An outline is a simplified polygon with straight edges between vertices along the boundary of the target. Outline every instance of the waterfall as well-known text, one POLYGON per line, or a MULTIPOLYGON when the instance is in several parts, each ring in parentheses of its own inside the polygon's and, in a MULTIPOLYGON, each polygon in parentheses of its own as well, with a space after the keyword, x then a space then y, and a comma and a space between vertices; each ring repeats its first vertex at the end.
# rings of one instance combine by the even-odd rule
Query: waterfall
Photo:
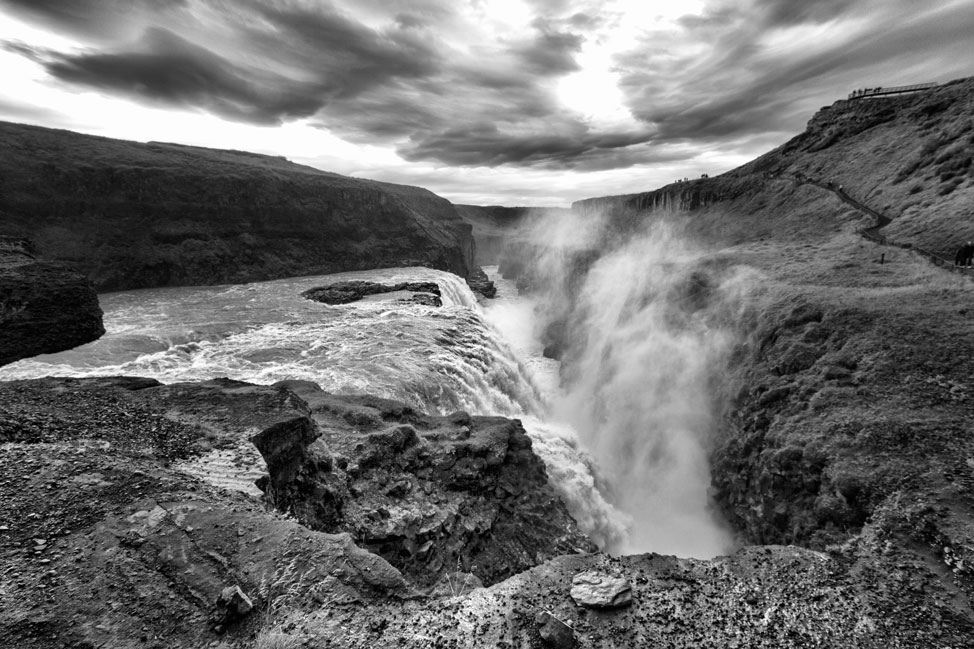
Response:
POLYGON ((628 536, 610 550, 627 553, 651 551, 682 556, 709 557, 729 551, 733 544, 728 530, 711 506, 707 493, 710 485, 708 450, 715 427, 715 386, 722 374, 746 294, 757 280, 750 268, 724 268, 708 262, 709 256, 684 238, 677 227, 659 222, 623 242, 612 243, 595 214, 586 214, 584 224, 565 217, 536 222, 534 230, 539 251, 529 271, 535 280, 535 301, 544 319, 557 330, 564 350, 560 393, 553 401, 550 419, 572 428, 607 480, 607 498, 632 518, 628 536))
POLYGON ((152 289, 100 295, 108 332, 102 339, 67 352, 25 360, 0 368, 0 380, 49 376, 149 376, 164 382, 204 380, 223 376, 264 385, 286 379, 304 379, 318 383, 324 390, 339 394, 368 394, 403 401, 422 411, 444 414, 463 409, 474 415, 520 417, 549 473, 550 480, 586 533, 602 545, 617 545, 627 525, 626 517, 605 500, 595 466, 572 430, 548 421, 546 397, 538 388, 527 367, 460 276, 424 268, 365 271, 231 286, 152 289), (340 306, 325 305, 300 298, 305 289, 347 279, 358 279, 392 284, 405 281, 435 281, 440 288, 443 307, 398 303, 394 299, 371 299, 340 306))

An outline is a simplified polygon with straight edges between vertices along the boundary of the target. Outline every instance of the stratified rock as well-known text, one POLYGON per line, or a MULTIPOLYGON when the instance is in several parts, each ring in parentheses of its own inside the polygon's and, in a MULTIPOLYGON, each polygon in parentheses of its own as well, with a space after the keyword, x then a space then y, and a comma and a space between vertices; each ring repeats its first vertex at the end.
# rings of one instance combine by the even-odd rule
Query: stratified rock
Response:
POLYGON ((471 290, 487 298, 495 298, 497 290, 494 284, 480 267, 475 267, 468 277, 466 281, 471 290))
MULTIPOLYGON (((25 239, 0 236, 0 365, 37 355, 62 351, 98 339, 104 332, 102 314, 94 288, 87 278, 69 265, 41 261, 35 258, 33 245, 25 239)), ((7 218, 0 213, 0 219, 7 218)))
MULTIPOLYGON (((292 513, 305 525, 321 531, 349 531, 360 545, 378 553, 422 586, 433 584, 446 572, 461 570, 491 584, 556 555, 594 550, 594 545, 582 534, 549 484, 545 467, 532 450, 531 441, 518 421, 495 417, 472 417, 462 411, 446 417, 435 417, 416 412, 402 403, 369 397, 342 397, 325 394, 313 383, 290 381, 277 384, 298 394, 307 403, 322 435, 314 444, 299 436, 280 434, 288 440, 264 455, 271 473, 268 500, 280 510, 292 513), (305 459, 287 477, 274 471, 274 466, 294 466, 293 458, 303 453, 305 459), (292 458, 285 464, 277 459, 278 452, 292 458), (321 460, 326 447, 333 461, 321 460)), ((260 443, 262 453, 270 446, 260 443)))
POLYGON ((402 282, 394 284, 385 284, 361 280, 348 280, 305 290, 300 294, 306 299, 331 305, 352 303, 368 296, 396 292, 408 292, 426 296, 436 298, 435 305, 431 299, 424 302, 436 306, 441 306, 439 285, 434 282, 402 282))
POLYGON ((631 584, 624 578, 595 571, 590 571, 576 575, 572 580, 570 596, 575 603, 580 606, 595 608, 615 608, 625 606, 631 603, 631 584))
POLYGON ((446 270, 465 278, 474 265, 472 227, 460 219, 450 202, 422 188, 352 178, 293 163, 278 157, 161 143, 136 143, 18 124, 0 123, 0 176, 4 181, 0 199, 0 233, 31 238, 45 259, 77 262, 99 291, 149 287, 233 283, 374 268, 422 266, 446 270))
POLYGON ((543 611, 536 616, 535 621, 539 628, 538 631, 541 638, 545 645, 557 649, 570 649, 574 644, 574 630, 558 618, 547 611, 543 611))

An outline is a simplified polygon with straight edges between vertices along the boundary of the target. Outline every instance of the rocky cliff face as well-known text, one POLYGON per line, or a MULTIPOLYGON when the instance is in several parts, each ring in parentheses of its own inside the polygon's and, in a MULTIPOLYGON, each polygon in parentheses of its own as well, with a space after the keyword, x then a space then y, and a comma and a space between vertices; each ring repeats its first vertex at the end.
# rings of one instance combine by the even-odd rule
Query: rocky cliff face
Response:
POLYGON ((648 554, 617 559, 598 554, 575 553, 542 562, 558 537, 572 531, 561 524, 562 509, 550 505, 538 465, 515 422, 499 419, 429 418, 384 400, 327 396, 306 382, 263 387, 228 380, 162 385, 152 379, 47 379, 0 384, 0 568, 4 575, 0 630, 9 645, 31 649, 109 645, 113 647, 224 646, 456 647, 513 646, 611 647, 658 643, 675 647, 726 646, 802 647, 811 646, 900 647, 963 646, 974 631, 962 588, 941 578, 939 566, 921 562, 891 545, 896 522, 829 555, 793 547, 750 548, 707 562, 648 554), (466 557, 429 588, 414 579, 416 564, 404 559, 410 532, 417 535, 444 510, 457 516, 415 550, 432 558, 454 539, 465 538, 483 552, 494 545, 496 560, 536 565, 486 589, 464 569, 466 557), (267 491, 296 498, 285 517, 245 491, 251 438, 267 457, 267 491), (350 529, 335 533, 312 530, 298 521, 312 511, 310 495, 323 502, 336 477, 346 485, 338 512, 350 529), (615 584, 627 595, 598 609, 577 591, 583 577, 588 583, 615 584), (531 537, 547 541, 539 556, 521 555, 531 537), (399 531, 379 542, 368 534, 384 527, 399 531), (552 616, 565 628, 551 636, 552 616), (490 487, 494 493, 472 494, 478 486, 490 487), (547 520, 533 520, 541 510, 551 513, 547 520), (517 529, 503 531, 505 516, 517 529))
POLYGON ((268 156, 157 143, 142 144, 3 122, 0 126, 0 147, 5 152, 0 165, 0 210, 7 214, 0 223, 0 234, 32 238, 40 254, 49 260, 76 262, 100 291, 159 286, 243 282, 297 275, 394 266, 421 265, 447 270, 466 277, 474 267, 474 246, 470 226, 461 220, 449 202, 423 189, 344 177, 268 156))
MULTIPOLYGON (((744 306, 736 352, 715 384, 715 403, 723 412, 710 455, 716 500, 746 542, 796 543, 846 557, 882 538, 889 552, 936 567, 942 583, 958 587, 967 599, 974 595, 974 552, 967 541, 974 533, 974 461, 970 422, 974 417, 974 367, 966 350, 974 347, 974 331, 970 326, 970 276, 910 250, 917 246, 952 260, 957 244, 974 237, 969 215, 974 196, 970 143, 974 141, 974 80, 967 79, 914 95, 866 101, 841 101, 819 112, 800 136, 750 163, 721 176, 670 185, 651 192, 579 201, 575 211, 605 214, 610 229, 623 235, 654 221, 669 221, 709 252, 704 259, 726 269, 746 264, 764 278, 744 306), (876 213, 890 223, 877 229, 876 213), (882 236, 901 245, 879 245, 882 236)), ((529 250, 511 268, 538 254, 529 250)))
POLYGON ((67 265, 40 260, 35 257, 35 249, 29 240, 0 236, 0 365, 40 354, 59 352, 95 340, 103 334, 102 314, 95 291, 89 280, 74 268, 67 265))
POLYGON ((519 422, 500 418, 472 417, 461 411, 447 417, 429 417, 396 402, 369 397, 332 397, 310 383, 281 383, 307 403, 321 436, 312 435, 299 426, 289 435, 270 430, 253 439, 268 464, 270 475, 264 486, 268 499, 281 511, 291 512, 308 528, 329 532, 349 531, 359 544, 384 558, 418 584, 431 585, 448 572, 472 573, 489 585, 560 554, 595 551, 595 546, 581 533, 548 483, 544 466, 531 449, 531 442, 519 422))

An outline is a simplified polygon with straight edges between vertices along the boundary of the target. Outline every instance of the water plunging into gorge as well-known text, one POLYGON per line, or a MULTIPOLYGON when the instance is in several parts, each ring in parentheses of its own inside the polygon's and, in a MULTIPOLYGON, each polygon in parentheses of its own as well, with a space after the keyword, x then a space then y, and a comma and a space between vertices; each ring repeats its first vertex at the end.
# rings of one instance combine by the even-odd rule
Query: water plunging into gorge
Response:
POLYGON ((406 402, 418 409, 446 414, 461 408, 477 415, 520 417, 548 468, 550 478, 584 531, 609 552, 651 551, 686 556, 713 556, 730 548, 729 536, 710 510, 707 499, 706 437, 711 426, 706 377, 726 347, 727 337, 703 318, 680 319, 664 295, 676 278, 633 262, 646 257, 646 248, 617 250, 592 267, 573 306, 572 336, 581 341, 564 366, 542 356, 539 338, 546 305, 523 295, 489 268, 500 290, 497 298, 480 305, 461 278, 426 268, 387 269, 229 286, 152 289, 101 295, 108 333, 100 340, 68 352, 25 360, 0 369, 0 380, 49 376, 150 376, 166 383, 224 377, 264 384, 286 379, 308 379, 337 394, 369 393, 406 402), (328 306, 300 298, 302 290, 343 279, 362 279, 379 282, 436 281, 442 290, 443 307, 399 303, 381 295, 343 306, 328 306))

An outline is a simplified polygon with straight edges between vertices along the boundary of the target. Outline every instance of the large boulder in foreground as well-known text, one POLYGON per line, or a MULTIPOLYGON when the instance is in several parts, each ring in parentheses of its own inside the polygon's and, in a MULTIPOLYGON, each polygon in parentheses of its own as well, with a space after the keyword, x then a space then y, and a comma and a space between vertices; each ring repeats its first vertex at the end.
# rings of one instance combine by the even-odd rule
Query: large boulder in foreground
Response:
POLYGON ((104 332, 102 314, 94 288, 85 276, 67 265, 37 260, 32 244, 28 240, 0 236, 0 365, 41 354, 59 352, 98 339, 104 332))
POLYGON ((349 531, 359 544, 388 560, 415 582, 427 587, 446 573, 462 569, 490 585, 557 555, 596 551, 595 545, 582 534, 549 483, 544 463, 533 453, 531 442, 519 421, 498 417, 473 417, 461 411, 446 417, 427 416, 397 402, 371 397, 332 396, 310 383, 291 381, 278 384, 297 394, 307 403, 322 435, 315 440, 290 426, 252 438, 266 460, 271 475, 264 485, 271 503, 313 529, 329 532, 349 531))
POLYGON ((233 283, 384 267, 427 266, 467 277, 475 265, 471 226, 460 219, 450 202, 422 188, 351 178, 292 163, 278 157, 160 143, 136 143, 18 124, 0 123, 0 179, 0 210, 8 213, 0 224, 0 233, 31 238, 46 259, 77 262, 100 292, 150 287, 233 283))

